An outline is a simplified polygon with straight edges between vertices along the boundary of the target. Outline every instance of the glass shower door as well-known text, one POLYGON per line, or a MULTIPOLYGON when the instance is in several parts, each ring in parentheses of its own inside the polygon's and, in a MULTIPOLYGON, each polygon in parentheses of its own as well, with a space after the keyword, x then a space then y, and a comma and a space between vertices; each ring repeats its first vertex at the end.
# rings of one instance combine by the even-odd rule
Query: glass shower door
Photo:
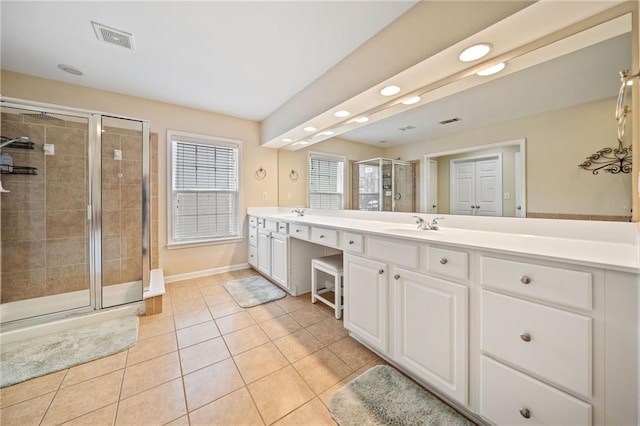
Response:
POLYGON ((2 324, 29 318, 85 308, 92 310, 90 263, 90 222, 87 215, 89 200, 89 118, 59 113, 51 110, 15 107, 4 104, 0 109, 1 133, 2 139, 0 146, 2 192, 0 196, 0 246, 1 254, 0 319, 2 324))

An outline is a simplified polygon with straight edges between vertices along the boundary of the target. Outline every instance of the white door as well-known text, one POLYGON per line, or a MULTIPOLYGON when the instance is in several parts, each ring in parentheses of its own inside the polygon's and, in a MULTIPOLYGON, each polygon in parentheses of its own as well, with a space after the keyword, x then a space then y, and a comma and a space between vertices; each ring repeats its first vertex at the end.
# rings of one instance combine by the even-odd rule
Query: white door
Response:
POLYGON ((427 182, 426 213, 437 213, 437 161, 429 159, 427 163, 427 182))
POLYGON ((516 152, 515 155, 515 217, 525 217, 524 194, 523 175, 522 152, 516 152))
POLYGON ((468 287, 399 268, 394 269, 394 322, 395 326, 394 351, 396 361, 416 375, 462 403, 466 405, 468 397, 467 377, 468 353, 468 287))
POLYGON ((497 157, 485 160, 477 160, 475 168, 476 173, 475 208, 475 214, 481 216, 502 216, 502 163, 497 157))
POLYGON ((451 185, 450 204, 451 214, 489 216, 502 216, 502 163, 501 154, 488 157, 468 159, 451 160, 450 164, 451 170, 451 185))
POLYGON ((388 265, 383 263, 351 255, 344 254, 344 299, 345 303, 344 312, 344 327, 382 353, 388 353, 387 309, 388 297, 388 285, 387 281, 388 271, 388 265))
POLYGON ((258 270, 266 275, 271 276, 271 232, 263 229, 258 230, 258 270))
POLYGON ((475 177, 475 161, 456 162, 452 161, 451 202, 451 214, 464 215, 473 215, 475 211, 475 192, 476 188, 475 177))
POLYGON ((272 279, 286 288, 288 288, 288 237, 277 234, 272 234, 271 241, 271 277, 272 279))

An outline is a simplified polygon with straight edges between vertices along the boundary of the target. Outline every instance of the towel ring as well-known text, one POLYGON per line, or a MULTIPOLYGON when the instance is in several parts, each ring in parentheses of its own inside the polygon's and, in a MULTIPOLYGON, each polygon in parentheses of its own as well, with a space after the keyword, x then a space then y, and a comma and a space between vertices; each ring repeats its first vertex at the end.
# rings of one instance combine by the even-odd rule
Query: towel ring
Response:
POLYGON ((266 177, 267 173, 265 169, 262 167, 261 167, 255 172, 255 176, 257 180, 262 180, 266 177))
POLYGON ((289 179, 294 182, 298 180, 299 175, 297 171, 293 169, 292 169, 290 173, 289 174, 289 179))

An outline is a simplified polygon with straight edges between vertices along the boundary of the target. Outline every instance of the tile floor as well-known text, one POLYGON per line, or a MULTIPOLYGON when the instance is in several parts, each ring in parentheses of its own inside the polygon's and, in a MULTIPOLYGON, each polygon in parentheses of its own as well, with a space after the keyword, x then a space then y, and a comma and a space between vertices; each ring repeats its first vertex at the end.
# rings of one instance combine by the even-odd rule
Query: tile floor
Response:
POLYGON ((320 303, 312 305, 308 294, 294 298, 289 296, 274 302, 246 309, 239 307, 221 285, 225 281, 256 273, 252 270, 243 270, 169 284, 163 303, 163 314, 141 318, 138 343, 128 351, 2 389, 0 395, 0 424, 5 425, 165 425, 334 425, 327 408, 329 398, 341 386, 365 370, 384 361, 349 337, 341 322, 334 319, 332 309, 320 303))

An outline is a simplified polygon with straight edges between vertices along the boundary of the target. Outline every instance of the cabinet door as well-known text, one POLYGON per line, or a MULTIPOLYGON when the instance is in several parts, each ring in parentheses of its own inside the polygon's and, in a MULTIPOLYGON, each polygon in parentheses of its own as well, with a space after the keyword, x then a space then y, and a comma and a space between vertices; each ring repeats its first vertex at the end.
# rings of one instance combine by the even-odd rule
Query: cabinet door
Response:
POLYGON ((257 263, 259 271, 267 275, 271 276, 271 233, 268 231, 260 229, 258 232, 258 261, 257 263))
POLYGON ((271 277, 272 279, 286 288, 288 288, 288 237, 277 234, 272 234, 271 241, 271 277))
POLYGON ((365 341, 373 347, 383 353, 388 353, 388 299, 387 264, 345 254, 344 259, 344 275, 345 289, 344 326, 358 337, 365 341))
POLYGON ((395 268, 393 280, 395 308, 394 313, 395 336, 394 345, 394 359, 419 377, 462 403, 466 405, 468 396, 468 287, 399 268, 395 268))

